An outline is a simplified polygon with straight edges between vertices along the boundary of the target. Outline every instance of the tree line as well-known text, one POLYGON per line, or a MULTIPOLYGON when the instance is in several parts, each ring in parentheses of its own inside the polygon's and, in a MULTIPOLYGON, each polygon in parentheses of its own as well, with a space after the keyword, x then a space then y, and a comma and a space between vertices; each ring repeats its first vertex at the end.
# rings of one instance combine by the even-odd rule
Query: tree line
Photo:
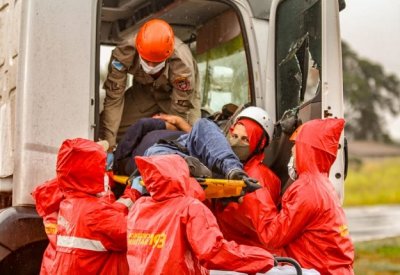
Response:
POLYGON ((360 140, 369 140, 389 143, 393 143, 388 130, 391 126, 386 124, 385 119, 385 115, 398 115, 400 112, 400 79, 394 74, 385 72, 383 67, 379 64, 359 56, 355 51, 351 49, 347 43, 342 41, 343 68, 345 117, 347 121, 346 128, 346 136, 351 139, 360 140))

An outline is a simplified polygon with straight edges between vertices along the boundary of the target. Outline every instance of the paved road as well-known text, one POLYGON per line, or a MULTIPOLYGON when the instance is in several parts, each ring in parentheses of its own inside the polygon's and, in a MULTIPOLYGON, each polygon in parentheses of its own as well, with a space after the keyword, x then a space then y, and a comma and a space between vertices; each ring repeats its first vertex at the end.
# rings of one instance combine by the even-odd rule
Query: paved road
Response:
POLYGON ((391 206, 382 206, 360 207, 356 207, 346 208, 345 211, 349 224, 350 234, 355 242, 391 237, 396 236, 400 236, 400 205, 393 205, 391 206))
MULTIPOLYGON (((345 208, 345 211, 349 224, 350 233, 352 237, 353 241, 357 242, 385 238, 389 237, 400 236, 400 205, 394 205, 390 206, 377 206, 355 207, 345 208)), ((284 271, 275 268, 264 274, 265 275, 292 275, 296 274, 295 270, 291 267, 284 271)), ((237 275, 245 273, 222 271, 217 271, 213 270, 210 275, 237 275)), ((303 274, 314 274, 312 270, 303 270, 303 274)))

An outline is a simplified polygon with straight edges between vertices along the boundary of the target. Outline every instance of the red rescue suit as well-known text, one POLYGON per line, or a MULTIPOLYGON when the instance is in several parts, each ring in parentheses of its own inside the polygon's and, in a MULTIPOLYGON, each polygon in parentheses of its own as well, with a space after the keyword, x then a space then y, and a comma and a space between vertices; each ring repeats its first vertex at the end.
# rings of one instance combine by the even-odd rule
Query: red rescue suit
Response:
POLYGON ((285 248, 288 256, 294 258, 305 268, 314 268, 322 274, 353 274, 354 249, 349 234, 345 215, 333 186, 328 177, 329 170, 336 157, 339 139, 344 126, 344 119, 326 119, 309 121, 301 126, 295 139, 295 165, 298 175, 297 180, 287 189, 282 198, 282 208, 279 212, 266 189, 261 189, 244 197, 243 206, 251 219, 267 249, 274 249, 285 248))
MULTIPOLYGON (((237 123, 241 124, 246 128, 246 132, 249 140, 250 152, 258 152, 249 159, 244 165, 244 170, 250 177, 258 180, 260 185, 267 189, 276 204, 278 204, 280 200, 281 185, 280 180, 267 166, 263 164, 264 157, 264 150, 259 150, 259 148, 264 148, 266 141, 265 136, 263 136, 263 129, 255 122, 246 118, 241 118, 237 123)), ((217 219, 222 232, 227 240, 232 240, 241 244, 261 246, 262 248, 262 244, 258 237, 257 233, 250 220, 246 215, 240 204, 231 201, 226 207, 219 203, 216 204, 213 211, 217 219)), ((274 253, 283 254, 279 251, 273 251, 274 253)))
POLYGON ((130 269, 130 274, 208 274, 208 269, 232 270, 249 273, 265 272, 273 267, 273 258, 270 253, 261 248, 239 245, 234 242, 229 242, 225 240, 217 225, 215 218, 207 207, 196 198, 204 199, 204 193, 198 183, 190 177, 186 162, 179 155, 163 155, 148 157, 136 157, 136 162, 151 197, 141 197, 134 205, 128 216, 128 261, 130 269))
POLYGON ((128 274, 128 265, 126 259, 126 216, 128 212, 127 199, 112 203, 114 197, 96 197, 104 191, 105 180, 109 176, 105 176, 106 154, 101 146, 91 141, 83 139, 65 140, 59 151, 57 162, 57 179, 65 198, 61 203, 58 219, 57 250, 54 267, 52 274, 128 274))
POLYGON ((57 179, 52 179, 54 180, 47 181, 40 185, 36 187, 32 193, 34 199, 36 204, 36 209, 39 215, 42 217, 45 230, 49 240, 49 243, 43 255, 42 263, 40 273, 42 275, 51 274, 52 266, 53 265, 56 252, 56 242, 57 224, 57 220, 60 203, 63 199, 63 195, 58 185, 57 179))

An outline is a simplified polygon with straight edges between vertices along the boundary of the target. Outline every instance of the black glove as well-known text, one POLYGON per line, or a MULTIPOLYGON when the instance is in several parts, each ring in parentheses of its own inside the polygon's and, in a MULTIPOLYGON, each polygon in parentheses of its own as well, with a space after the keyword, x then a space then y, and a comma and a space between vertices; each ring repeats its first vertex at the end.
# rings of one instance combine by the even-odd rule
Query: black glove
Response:
POLYGON ((244 188, 244 192, 246 193, 250 193, 255 191, 263 187, 261 185, 260 186, 258 180, 254 179, 255 178, 250 178, 246 176, 242 178, 244 179, 243 180, 246 185, 244 188))
POLYGON ((260 188, 262 188, 263 187, 258 184, 258 180, 248 177, 247 173, 241 169, 233 169, 228 173, 227 178, 231 180, 243 180, 246 186, 243 189, 244 196, 244 194, 253 192, 260 188))
POLYGON ((237 169, 230 170, 226 176, 227 179, 232 180, 241 180, 245 177, 248 177, 247 173, 241 169, 237 168, 237 169))
POLYGON ((190 174, 192 177, 201 178, 211 178, 212 176, 212 172, 203 164, 197 158, 189 156, 188 156, 184 158, 189 168, 190 174))

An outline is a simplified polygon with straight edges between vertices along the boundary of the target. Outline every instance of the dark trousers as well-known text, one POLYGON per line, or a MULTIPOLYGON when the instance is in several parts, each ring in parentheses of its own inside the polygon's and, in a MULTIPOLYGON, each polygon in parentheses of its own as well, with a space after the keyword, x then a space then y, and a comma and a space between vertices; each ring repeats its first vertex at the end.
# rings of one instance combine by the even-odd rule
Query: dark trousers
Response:
POLYGON ((130 175, 137 169, 134 159, 135 156, 143 156, 145 151, 150 147, 162 139, 168 139, 174 137, 178 137, 185 132, 179 131, 167 130, 163 120, 151 118, 142 118, 128 128, 125 134, 119 143, 114 153, 114 165, 113 167, 114 173, 122 175, 130 175))

